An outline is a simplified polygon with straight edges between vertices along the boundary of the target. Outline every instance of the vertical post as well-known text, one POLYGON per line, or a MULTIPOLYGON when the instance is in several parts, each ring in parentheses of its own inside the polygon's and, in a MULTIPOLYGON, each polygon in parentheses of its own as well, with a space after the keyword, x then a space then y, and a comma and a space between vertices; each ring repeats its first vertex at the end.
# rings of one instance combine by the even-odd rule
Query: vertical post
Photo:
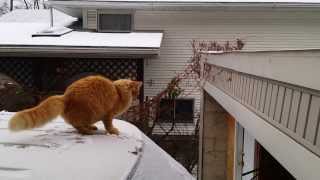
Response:
POLYGON ((54 8, 50 7, 50 27, 53 27, 53 9, 54 8))
POLYGON ((204 96, 205 96, 205 93, 203 89, 201 87, 200 106, 200 111, 199 134, 199 147, 198 152, 199 150, 198 156, 199 154, 198 161, 198 179, 196 180, 202 180, 203 178, 202 179, 203 158, 203 126, 204 112, 206 111, 204 103, 205 99, 206 100, 204 96))
POLYGON ((13 0, 10 0, 10 11, 14 10, 13 9, 13 0))
POLYGON ((236 137, 235 138, 235 151, 234 172, 235 176, 234 177, 235 180, 242 180, 242 176, 243 160, 243 152, 244 134, 244 128, 239 124, 241 123, 236 122, 236 126, 235 133, 236 137))
MULTIPOLYGON (((142 59, 136 59, 137 65, 137 79, 138 81, 142 81, 143 83, 144 79, 144 61, 146 60, 142 59)), ((143 103, 144 99, 144 84, 143 84, 140 90, 140 95, 139 97, 140 103, 143 103)))
MULTIPOLYGON (((143 131, 146 132, 148 131, 148 122, 149 118, 146 118, 146 113, 144 112, 143 112, 147 107, 149 111, 149 107, 142 106, 144 105, 144 84, 143 84, 140 90, 139 99, 139 103, 140 107, 139 112, 139 117, 138 117, 142 123, 143 131), (142 118, 144 119, 141 119, 142 118)), ((137 67, 137 80, 143 82, 144 82, 144 59, 136 59, 137 67)), ((149 116, 149 112, 147 115, 148 116, 149 116)))

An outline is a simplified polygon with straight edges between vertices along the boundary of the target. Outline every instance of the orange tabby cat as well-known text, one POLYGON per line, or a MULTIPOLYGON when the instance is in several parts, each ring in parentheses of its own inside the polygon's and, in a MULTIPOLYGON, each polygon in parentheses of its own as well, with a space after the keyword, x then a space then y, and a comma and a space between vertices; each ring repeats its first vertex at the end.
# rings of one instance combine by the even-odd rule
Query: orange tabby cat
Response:
POLYGON ((113 126, 112 121, 113 117, 122 113, 130 107, 131 103, 138 95, 142 82, 123 79, 115 81, 110 80, 101 76, 89 76, 75 82, 68 87, 63 95, 52 96, 40 103, 38 106, 18 112, 13 116, 9 122, 9 129, 12 131, 17 131, 39 127, 47 123, 59 115, 62 115, 66 122, 70 124, 82 134, 93 134, 97 127, 93 125, 95 122, 102 120, 106 130, 111 134, 119 134, 118 129, 113 126))

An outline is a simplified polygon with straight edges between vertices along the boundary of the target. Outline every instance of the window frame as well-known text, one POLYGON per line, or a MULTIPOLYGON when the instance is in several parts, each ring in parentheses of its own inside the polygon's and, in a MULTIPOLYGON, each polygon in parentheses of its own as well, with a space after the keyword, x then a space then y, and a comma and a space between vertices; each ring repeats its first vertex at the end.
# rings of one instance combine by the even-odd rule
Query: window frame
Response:
MULTIPOLYGON (((176 123, 190 123, 190 124, 194 123, 194 121, 195 115, 194 117, 195 109, 195 99, 193 98, 178 98, 174 99, 166 98, 162 98, 161 101, 163 100, 170 101, 170 100, 174 100, 175 102, 175 104, 173 108, 174 108, 173 111, 173 117, 177 117, 176 110, 177 106, 176 108, 177 101, 182 100, 182 101, 185 100, 191 101, 192 114, 191 119, 190 121, 185 121, 187 120, 183 121, 177 120, 177 118, 173 121, 176 123)), ((161 119, 161 114, 162 116, 164 112, 160 112, 159 114, 157 118, 158 119, 160 123, 170 123, 174 122, 170 119, 166 120, 162 118, 161 119)), ((160 102, 159 106, 161 106, 161 102, 160 102)), ((162 108, 160 107, 160 111, 161 111, 162 108)), ((170 109, 167 111, 171 111, 170 109)))

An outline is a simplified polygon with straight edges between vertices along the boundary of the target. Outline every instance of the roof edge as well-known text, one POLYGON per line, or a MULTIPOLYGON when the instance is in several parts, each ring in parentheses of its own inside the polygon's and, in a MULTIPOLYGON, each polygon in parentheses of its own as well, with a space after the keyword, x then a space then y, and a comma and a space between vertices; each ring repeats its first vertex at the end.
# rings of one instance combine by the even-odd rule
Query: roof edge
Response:
POLYGON ((217 8, 221 9, 222 8, 250 8, 248 9, 255 8, 271 8, 312 8, 312 9, 320 7, 320 3, 314 3, 308 2, 304 3, 292 2, 293 3, 287 2, 170 2, 148 1, 131 1, 133 2, 125 1, 94 1, 72 0, 68 1, 58 0, 48 0, 46 4, 53 7, 60 6, 78 8, 94 8, 96 7, 110 9, 123 9, 146 10, 207 10, 205 9, 211 10, 217 8))
POLYGON ((104 57, 107 55, 111 57, 128 57, 126 56, 135 57, 145 57, 156 56, 160 54, 160 48, 134 48, 126 47, 128 48, 118 47, 85 47, 63 46, 0 46, 0 57, 7 56, 16 56, 20 54, 23 56, 38 57, 42 57, 43 55, 47 56, 58 57, 62 56, 64 57, 68 56, 69 57, 84 57, 89 58, 104 57))

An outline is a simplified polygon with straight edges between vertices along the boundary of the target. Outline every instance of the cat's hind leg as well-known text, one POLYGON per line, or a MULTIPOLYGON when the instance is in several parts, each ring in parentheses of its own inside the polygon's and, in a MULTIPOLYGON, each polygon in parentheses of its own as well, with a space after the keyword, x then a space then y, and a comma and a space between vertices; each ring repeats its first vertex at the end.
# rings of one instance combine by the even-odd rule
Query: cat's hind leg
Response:
POLYGON ((113 115, 112 114, 108 114, 104 116, 102 121, 103 121, 104 126, 107 131, 111 134, 114 134, 119 135, 119 130, 115 127, 114 127, 112 123, 113 117, 113 115))
POLYGON ((90 125, 88 128, 91 130, 95 131, 99 129, 94 125, 90 125))
POLYGON ((89 135, 95 134, 94 130, 95 131, 99 130, 98 129, 95 125, 90 125, 86 126, 79 126, 75 127, 74 125, 75 130, 76 128, 80 134, 89 135))
POLYGON ((81 134, 87 135, 91 135, 95 133, 94 130, 95 132, 98 128, 95 126, 90 124, 90 121, 86 120, 90 118, 88 117, 85 119, 83 118, 70 116, 70 114, 66 115, 67 114, 63 114, 63 117, 67 123, 71 125, 81 134))
POLYGON ((91 129, 91 127, 85 126, 73 126, 80 134, 87 135, 91 135, 95 134, 94 130, 91 129))

